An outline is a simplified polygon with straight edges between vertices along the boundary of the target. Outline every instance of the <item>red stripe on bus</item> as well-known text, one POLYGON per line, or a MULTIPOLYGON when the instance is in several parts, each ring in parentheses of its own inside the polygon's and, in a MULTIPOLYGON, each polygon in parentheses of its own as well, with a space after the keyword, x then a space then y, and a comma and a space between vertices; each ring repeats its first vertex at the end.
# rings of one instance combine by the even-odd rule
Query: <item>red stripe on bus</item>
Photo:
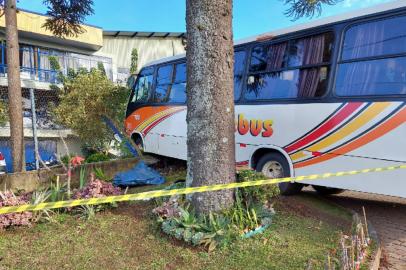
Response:
POLYGON ((285 152, 290 153, 316 140, 320 137, 324 135, 333 129, 346 119, 350 115, 360 107, 364 103, 360 102, 353 102, 346 105, 335 115, 323 124, 318 128, 303 138, 299 140, 295 143, 289 146, 285 147, 285 152))
POLYGON ((332 152, 321 155, 321 156, 294 164, 294 168, 300 168, 312 165, 329 160, 338 156, 344 155, 369 143, 377 139, 386 134, 392 130, 405 123, 406 119, 406 108, 403 108, 401 111, 378 126, 374 129, 354 140, 353 140, 332 152))
POLYGON ((179 110, 164 116, 158 119, 145 128, 142 133, 144 137, 149 133, 151 129, 155 127, 157 125, 164 120, 177 113, 184 110, 184 109, 180 110, 179 110))

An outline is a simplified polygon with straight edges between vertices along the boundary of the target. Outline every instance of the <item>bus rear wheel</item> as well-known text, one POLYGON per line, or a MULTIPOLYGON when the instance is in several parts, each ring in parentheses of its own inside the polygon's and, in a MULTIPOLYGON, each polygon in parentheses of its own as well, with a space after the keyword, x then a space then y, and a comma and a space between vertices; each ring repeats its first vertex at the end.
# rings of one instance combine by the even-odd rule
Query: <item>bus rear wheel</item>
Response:
POLYGON ((322 186, 312 185, 312 186, 316 191, 318 194, 323 195, 331 195, 338 194, 344 192, 344 190, 342 189, 337 188, 333 188, 322 186))
MULTIPOLYGON (((288 177, 291 175, 290 171, 289 164, 285 157, 280 154, 276 153, 268 153, 261 157, 258 162, 256 168, 256 172, 261 172, 265 176, 269 178, 279 178, 288 177)), ((284 183, 279 183, 279 188, 282 195, 293 195, 299 193, 303 187, 302 184, 286 182, 284 183)))

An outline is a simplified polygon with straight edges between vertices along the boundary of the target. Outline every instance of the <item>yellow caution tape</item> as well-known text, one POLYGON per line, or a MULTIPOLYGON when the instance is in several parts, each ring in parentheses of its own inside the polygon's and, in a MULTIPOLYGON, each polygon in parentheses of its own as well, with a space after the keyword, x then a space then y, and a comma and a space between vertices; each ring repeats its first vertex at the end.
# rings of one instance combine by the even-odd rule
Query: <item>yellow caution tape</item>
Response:
POLYGON ((83 205, 94 205, 108 203, 128 201, 135 201, 167 196, 188 194, 222 190, 255 186, 274 184, 293 181, 298 182, 307 180, 324 179, 334 177, 346 176, 367 173, 388 171, 400 169, 406 169, 406 164, 403 165, 369 169, 357 170, 333 173, 315 174, 314 175, 269 179, 251 181, 226 184, 220 184, 208 186, 192 187, 179 189, 151 191, 139 193, 114 196, 110 196, 98 198, 82 199, 55 202, 41 203, 35 205, 25 204, 27 205, 11 206, 0 208, 0 214, 17 213, 27 211, 36 211, 40 210, 61 208, 68 207, 73 207, 83 205))

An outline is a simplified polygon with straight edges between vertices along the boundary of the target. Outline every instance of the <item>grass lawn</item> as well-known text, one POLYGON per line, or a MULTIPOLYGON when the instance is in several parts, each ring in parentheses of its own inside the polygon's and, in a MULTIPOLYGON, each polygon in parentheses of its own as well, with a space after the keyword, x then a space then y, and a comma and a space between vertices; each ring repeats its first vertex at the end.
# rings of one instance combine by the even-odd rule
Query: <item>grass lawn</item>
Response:
MULTIPOLYGON (((155 205, 152 201, 121 203, 118 208, 99 213, 91 220, 85 220, 66 214, 57 214, 55 223, 37 224, 30 228, 15 228, 0 232, 0 270, 7 269, 175 269, 305 269, 310 262, 313 269, 324 269, 324 264, 328 252, 335 250, 338 245, 340 231, 350 229, 351 217, 347 212, 314 196, 304 194, 300 196, 277 198, 275 208, 277 213, 273 221, 273 225, 262 234, 246 240, 239 240, 209 254, 202 248, 195 248, 188 246, 161 233, 151 212, 155 205)), ((179 179, 185 179, 185 171, 176 171, 168 174, 166 185, 134 188, 128 191, 132 193, 161 188, 179 179)))
POLYGON ((31 228, 18 228, 2 232, 0 239, 0 269, 305 269, 310 260, 314 269, 322 269, 328 251, 336 249, 339 236, 340 227, 346 227, 350 222, 350 216, 341 210, 327 211, 325 203, 305 195, 296 197, 289 203, 286 198, 279 200, 276 207, 277 213, 272 226, 263 234, 247 240, 240 240, 208 254, 204 249, 188 247, 161 234, 153 220, 151 212, 154 203, 142 202, 121 204, 119 208, 100 213, 92 220, 81 220, 69 215, 58 215, 58 223, 38 224, 31 228), (334 222, 325 222, 327 215, 332 215, 334 222), (302 207, 307 209, 305 213, 301 214, 302 207))

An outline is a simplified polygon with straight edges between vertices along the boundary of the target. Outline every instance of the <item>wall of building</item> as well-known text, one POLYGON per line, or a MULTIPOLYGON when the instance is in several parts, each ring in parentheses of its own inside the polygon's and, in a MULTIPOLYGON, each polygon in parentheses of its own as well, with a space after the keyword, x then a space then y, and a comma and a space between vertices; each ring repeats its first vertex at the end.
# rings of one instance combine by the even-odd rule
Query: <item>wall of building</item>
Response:
MULTIPOLYGON (((104 35, 103 40, 103 47, 96 53, 98 54, 110 57, 113 59, 113 69, 117 70, 117 73, 121 73, 125 70, 128 70, 128 76, 131 63, 131 53, 134 47, 138 49, 138 65, 139 69, 148 62, 162 58, 184 53, 184 46, 181 38, 171 37, 162 38, 156 37, 132 37, 134 38, 129 37, 117 36, 118 37, 104 35)), ((116 75, 120 78, 120 74, 116 75)))
MULTIPOLYGON (((69 43, 84 47, 97 49, 103 44, 102 28, 86 25, 82 25, 84 32, 78 36, 66 37, 64 39, 55 37, 52 32, 42 27, 46 21, 48 17, 37 13, 20 10, 17 14, 17 22, 18 28, 22 36, 30 36, 35 37, 36 35, 38 39, 48 40, 52 40, 55 42, 65 43, 69 43)), ((5 16, 0 16, 0 27, 3 28, 5 27, 5 16)))

